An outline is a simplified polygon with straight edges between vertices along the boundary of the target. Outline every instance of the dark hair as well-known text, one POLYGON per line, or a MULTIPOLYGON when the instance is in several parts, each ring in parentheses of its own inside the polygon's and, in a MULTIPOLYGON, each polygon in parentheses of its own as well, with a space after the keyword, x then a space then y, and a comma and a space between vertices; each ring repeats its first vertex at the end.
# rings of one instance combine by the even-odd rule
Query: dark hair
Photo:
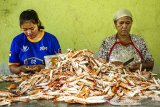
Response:
POLYGON ((33 23, 38 25, 38 26, 39 31, 40 29, 44 29, 44 26, 42 26, 41 22, 38 17, 38 15, 36 11, 31 9, 27 9, 29 10, 26 10, 21 13, 19 18, 20 26, 25 22, 27 21, 31 21, 33 23))

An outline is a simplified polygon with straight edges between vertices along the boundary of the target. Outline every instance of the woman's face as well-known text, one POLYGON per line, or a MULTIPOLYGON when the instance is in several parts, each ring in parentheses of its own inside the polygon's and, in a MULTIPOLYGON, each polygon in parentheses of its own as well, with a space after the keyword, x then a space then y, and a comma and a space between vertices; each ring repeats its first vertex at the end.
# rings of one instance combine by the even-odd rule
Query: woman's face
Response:
POLYGON ((31 21, 28 21, 24 22, 21 26, 21 28, 25 35, 31 39, 33 39, 37 36, 39 31, 38 26, 38 25, 31 22, 31 21))
POLYGON ((115 26, 119 35, 122 36, 129 36, 130 31, 131 29, 132 23, 132 19, 130 17, 126 16, 124 17, 122 17, 118 19, 115 23, 115 26))

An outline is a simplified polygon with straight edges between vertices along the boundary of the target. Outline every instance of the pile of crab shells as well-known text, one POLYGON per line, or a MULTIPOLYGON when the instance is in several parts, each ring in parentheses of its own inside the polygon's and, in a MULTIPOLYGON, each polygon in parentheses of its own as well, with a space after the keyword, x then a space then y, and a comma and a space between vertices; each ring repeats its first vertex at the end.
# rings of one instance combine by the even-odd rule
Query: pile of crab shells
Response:
POLYGON ((160 79, 156 78, 152 72, 138 70, 134 72, 131 72, 124 68, 113 65, 104 61, 101 61, 95 58, 92 52, 86 49, 82 50, 69 50, 64 54, 58 54, 58 60, 56 65, 49 69, 44 69, 34 74, 26 74, 22 73, 17 76, 13 75, 1 77, 1 80, 10 81, 18 81, 19 85, 15 88, 11 88, 5 91, 0 91, 0 105, 8 105, 14 102, 20 101, 27 102, 31 100, 45 99, 47 100, 60 101, 70 103, 92 104, 97 103, 106 103, 114 105, 141 105, 141 100, 145 99, 150 98, 155 101, 160 101, 160 79))

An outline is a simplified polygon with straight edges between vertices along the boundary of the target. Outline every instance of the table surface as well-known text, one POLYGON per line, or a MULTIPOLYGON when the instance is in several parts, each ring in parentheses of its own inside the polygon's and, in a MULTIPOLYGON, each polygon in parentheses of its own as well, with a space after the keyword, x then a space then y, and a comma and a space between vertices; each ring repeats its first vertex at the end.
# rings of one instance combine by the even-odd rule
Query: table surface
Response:
MULTIPOLYGON (((101 104, 92 104, 88 105, 78 104, 70 104, 63 102, 55 102, 52 100, 32 100, 28 103, 20 102, 16 102, 11 104, 12 107, 116 107, 118 106, 113 106, 107 103, 101 104)), ((160 102, 155 101, 157 102, 150 100, 152 99, 145 99, 147 100, 143 100, 141 103, 141 105, 137 106, 132 106, 135 107, 160 107, 160 102)), ((0 82, 0 90, 5 90, 5 86, 6 87, 11 83, 7 82, 0 82)), ((5 106, 3 107, 9 107, 7 106, 9 105, 5 106)))

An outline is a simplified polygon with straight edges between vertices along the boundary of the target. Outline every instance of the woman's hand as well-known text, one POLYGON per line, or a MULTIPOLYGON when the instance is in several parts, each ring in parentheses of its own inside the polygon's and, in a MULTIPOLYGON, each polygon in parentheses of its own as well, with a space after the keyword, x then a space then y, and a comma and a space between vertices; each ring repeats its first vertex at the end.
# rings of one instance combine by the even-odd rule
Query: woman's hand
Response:
POLYGON ((123 68, 124 66, 123 67, 123 62, 117 61, 111 62, 113 64, 117 67, 119 68, 123 68))
POLYGON ((14 65, 10 65, 9 68, 12 73, 19 74, 21 72, 30 73, 39 72, 40 70, 45 68, 45 66, 43 65, 38 64, 40 65, 35 65, 29 66, 23 65, 19 66, 21 65, 12 64, 14 65))
POLYGON ((129 65, 128 66, 128 67, 130 71, 134 71, 140 69, 142 70, 142 63, 137 63, 129 65))
POLYGON ((126 66, 125 66, 123 62, 117 61, 111 62, 113 64, 117 67, 120 68, 126 68, 130 70, 130 71, 134 71, 138 69, 140 69, 140 67, 141 63, 130 64, 126 66))
POLYGON ((30 72, 33 73, 41 71, 40 70, 45 68, 45 66, 43 65, 39 65, 41 64, 37 65, 27 66, 25 66, 26 72, 30 72))
POLYGON ((142 63, 139 62, 132 65, 130 65, 128 66, 131 71, 134 71, 139 69, 143 71, 144 70, 146 69, 148 71, 152 71, 154 64, 154 62, 152 61, 146 61, 142 63))

